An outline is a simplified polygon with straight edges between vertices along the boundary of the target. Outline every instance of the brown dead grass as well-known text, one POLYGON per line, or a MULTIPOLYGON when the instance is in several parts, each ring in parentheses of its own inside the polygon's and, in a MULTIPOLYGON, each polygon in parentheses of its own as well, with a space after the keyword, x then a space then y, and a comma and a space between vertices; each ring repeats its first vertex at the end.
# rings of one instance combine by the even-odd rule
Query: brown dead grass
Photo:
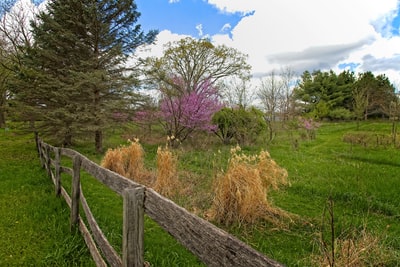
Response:
POLYGON ((386 262, 390 261, 390 255, 381 244, 381 239, 377 236, 375 236, 363 229, 360 231, 353 231, 352 235, 340 238, 336 238, 335 241, 334 261, 332 261, 332 252, 325 249, 321 244, 321 253, 313 257, 313 263, 317 266, 343 266, 350 267, 373 266, 386 266, 386 262))
POLYGON ((230 225, 234 223, 245 224, 251 224, 260 219, 264 219, 271 222, 276 225, 282 225, 282 218, 289 218, 287 213, 279 209, 272 206, 269 202, 267 197, 269 189, 277 189, 282 184, 287 184, 287 174, 286 170, 278 166, 266 151, 262 151, 259 155, 250 156, 240 153, 240 147, 238 146, 231 150, 231 155, 226 172, 219 174, 217 177, 214 189, 215 197, 209 214, 212 219, 218 222, 226 225, 230 225))
POLYGON ((118 148, 114 149, 109 149, 106 153, 100 165, 134 181, 140 183, 144 185, 150 185, 152 182, 152 174, 148 171, 146 169, 144 165, 144 151, 137 138, 128 146, 122 146, 118 148))
POLYGON ((159 147, 157 151, 157 173, 156 180, 153 186, 154 190, 167 197, 171 197, 175 195, 178 191, 180 187, 177 171, 177 156, 170 150, 168 146, 164 147, 166 148, 159 147))
POLYGON ((123 155, 121 151, 121 148, 118 148, 114 149, 108 149, 103 159, 102 158, 101 166, 105 168, 115 172, 123 176, 125 176, 125 169, 124 164, 123 155))

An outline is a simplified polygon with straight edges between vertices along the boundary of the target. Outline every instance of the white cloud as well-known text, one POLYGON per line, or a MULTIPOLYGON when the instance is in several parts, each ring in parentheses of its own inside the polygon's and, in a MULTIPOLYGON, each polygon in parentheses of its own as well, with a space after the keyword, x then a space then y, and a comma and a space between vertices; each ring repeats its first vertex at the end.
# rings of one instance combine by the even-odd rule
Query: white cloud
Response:
POLYGON ((164 47, 167 43, 177 41, 183 38, 188 37, 187 35, 183 35, 175 34, 168 30, 165 30, 160 32, 157 36, 155 45, 149 45, 141 46, 139 50, 137 52, 135 56, 138 57, 144 58, 149 57, 159 57, 163 56, 164 48, 164 47))
POLYGON ((198 32, 198 34, 201 38, 203 35, 203 33, 202 24, 198 24, 197 23, 196 28, 198 32))
MULTIPOLYGON (((324 70, 331 69, 339 71, 338 65, 342 63, 348 64, 353 63, 357 64, 356 73, 370 70, 379 73, 387 73, 391 81, 400 83, 400 63, 399 59, 400 37, 391 35, 392 28, 388 24, 396 14, 399 4, 398 0, 306 0, 302 1, 292 0, 208 0, 208 3, 227 13, 240 12, 244 15, 240 22, 233 28, 229 28, 230 25, 225 25, 219 33, 210 37, 213 42, 235 48, 249 56, 248 63, 252 65, 253 73, 266 73, 288 66, 298 71, 320 69, 324 70)), ((158 46, 162 45, 162 41, 166 41, 168 35, 176 40, 178 36, 161 32, 162 38, 159 37, 158 46)), ((198 27, 199 33, 203 30, 198 27)))
MULTIPOLYGON (((335 69, 338 63, 350 60, 362 50, 364 55, 357 55, 358 62, 362 63, 363 57, 367 51, 378 59, 384 54, 388 57, 392 56, 394 51, 399 49, 397 38, 386 39, 390 30, 386 25, 393 17, 399 3, 395 0, 385 0, 381 1, 369 0, 354 0, 350 1, 344 0, 329 1, 313 0, 298 1, 288 0, 271 0, 267 1, 251 0, 246 1, 240 0, 209 0, 208 2, 214 5, 224 12, 246 12, 255 11, 253 15, 244 17, 232 31, 232 39, 220 35, 214 36, 213 41, 217 43, 222 43, 236 48, 249 55, 249 62, 253 67, 253 72, 268 72, 274 69, 279 69, 283 65, 292 66, 299 71, 327 68, 335 69)), ((359 70, 363 71, 367 64, 360 64, 359 70)))
POLYGON ((222 32, 227 31, 230 29, 231 29, 231 25, 229 23, 225 23, 227 24, 224 24, 220 31, 222 32))

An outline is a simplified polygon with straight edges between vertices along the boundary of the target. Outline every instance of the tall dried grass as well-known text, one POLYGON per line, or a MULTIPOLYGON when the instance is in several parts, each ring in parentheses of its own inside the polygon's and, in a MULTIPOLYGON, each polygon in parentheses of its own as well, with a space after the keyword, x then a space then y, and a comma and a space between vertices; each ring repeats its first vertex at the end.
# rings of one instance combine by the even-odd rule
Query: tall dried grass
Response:
POLYGON ((144 151, 138 139, 133 140, 135 141, 131 141, 129 146, 124 146, 114 149, 109 149, 106 153, 100 165, 130 179, 137 182, 144 184, 149 184, 149 179, 150 173, 145 169, 144 162, 144 151))
POLYGON ((215 195, 211 209, 209 213, 211 219, 223 224, 228 225, 235 223, 243 224, 251 224, 260 219, 265 219, 277 225, 281 225, 281 219, 289 216, 285 212, 272 206, 267 197, 269 189, 277 189, 282 184, 287 184, 287 171, 279 166, 270 156, 268 152, 262 151, 259 155, 249 156, 239 152, 242 150, 238 146, 230 150, 231 154, 226 171, 217 175, 214 190, 215 195))
POLYGON ((168 146, 165 146, 165 148, 159 147, 157 151, 157 173, 156 180, 153 186, 154 190, 165 196, 170 197, 177 193, 180 186, 178 177, 177 172, 177 156, 170 150, 168 146))
POLYGON ((101 166, 105 168, 115 172, 123 176, 125 176, 125 168, 124 164, 123 155, 121 151, 121 148, 118 148, 114 149, 108 149, 103 159, 102 158, 101 166))
POLYGON ((326 249, 328 248, 320 244, 321 253, 313 256, 313 263, 318 266, 331 266, 329 267, 338 266, 354 267, 363 266, 386 266, 386 263, 390 261, 390 255, 381 244, 381 239, 377 236, 375 236, 368 232, 367 232, 365 228, 360 231, 353 230, 351 234, 341 237, 336 238, 334 247, 335 249, 333 253, 326 249), (331 255, 334 255, 333 260, 331 255))
POLYGON ((122 149, 123 159, 125 166, 126 176, 133 180, 140 181, 142 176, 145 172, 144 161, 144 151, 138 139, 135 139, 129 146, 125 147, 122 149))

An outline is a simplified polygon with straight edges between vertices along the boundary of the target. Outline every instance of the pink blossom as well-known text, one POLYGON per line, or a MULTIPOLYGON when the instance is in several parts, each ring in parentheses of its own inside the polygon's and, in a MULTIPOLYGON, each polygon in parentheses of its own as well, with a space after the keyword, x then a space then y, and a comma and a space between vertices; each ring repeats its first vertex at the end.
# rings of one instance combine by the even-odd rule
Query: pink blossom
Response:
POLYGON ((211 125, 211 119, 214 113, 221 109, 222 105, 219 101, 217 95, 217 90, 208 82, 206 82, 190 91, 184 91, 184 93, 177 96, 170 97, 170 96, 163 98, 160 104, 161 115, 162 117, 168 125, 171 131, 176 133, 182 129, 191 130, 204 130, 211 131, 216 129, 216 125, 211 125))

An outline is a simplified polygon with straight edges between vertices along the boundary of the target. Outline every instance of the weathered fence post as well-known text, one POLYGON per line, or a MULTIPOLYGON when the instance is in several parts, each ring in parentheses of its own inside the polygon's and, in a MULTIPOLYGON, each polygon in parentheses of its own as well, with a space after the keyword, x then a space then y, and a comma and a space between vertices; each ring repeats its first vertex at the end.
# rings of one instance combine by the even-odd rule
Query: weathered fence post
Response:
POLYGON ((52 175, 51 177, 52 174, 51 169, 51 150, 49 146, 46 146, 46 150, 45 148, 46 154, 46 163, 45 161, 46 168, 48 175, 51 179, 52 175))
POLYGON ((60 177, 61 159, 61 152, 60 148, 56 147, 54 151, 55 155, 55 192, 57 196, 60 196, 61 192, 61 181, 60 177))
POLYGON ((38 137, 38 133, 36 130, 34 133, 35 143, 39 158, 40 158, 40 159, 42 163, 41 157, 40 142, 39 135, 38 137))
POLYGON ((123 256, 123 267, 129 267, 133 266, 138 267, 143 267, 144 261, 144 191, 144 187, 139 187, 137 188, 128 188, 124 190, 123 195, 124 199, 123 206, 123 246, 122 250, 123 256))
POLYGON ((71 229, 73 228, 72 227, 77 225, 79 217, 80 192, 80 176, 81 160, 80 156, 76 155, 74 158, 73 163, 73 174, 72 183, 71 204, 71 222, 70 220, 71 225, 71 229))
POLYGON ((44 154, 42 143, 42 141, 38 138, 37 142, 37 146, 40 162, 41 167, 44 168, 45 168, 44 154))

